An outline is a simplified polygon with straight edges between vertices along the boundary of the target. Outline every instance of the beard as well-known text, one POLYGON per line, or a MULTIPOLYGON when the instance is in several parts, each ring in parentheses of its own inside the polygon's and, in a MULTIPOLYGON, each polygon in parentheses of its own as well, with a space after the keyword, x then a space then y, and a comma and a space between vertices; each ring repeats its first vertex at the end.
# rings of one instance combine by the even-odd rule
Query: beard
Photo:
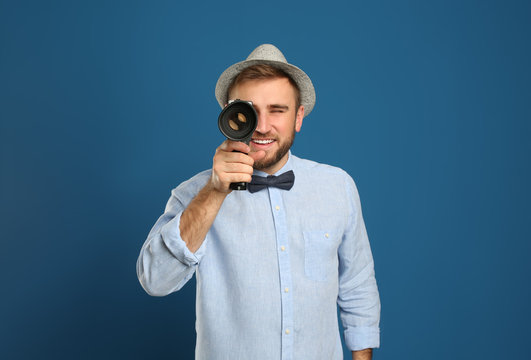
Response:
POLYGON ((296 131, 294 126, 293 130, 288 138, 281 142, 279 140, 279 148, 272 154, 267 154, 263 159, 259 160, 254 163, 253 168, 259 170, 263 170, 271 167, 278 163, 288 152, 293 145, 296 131))

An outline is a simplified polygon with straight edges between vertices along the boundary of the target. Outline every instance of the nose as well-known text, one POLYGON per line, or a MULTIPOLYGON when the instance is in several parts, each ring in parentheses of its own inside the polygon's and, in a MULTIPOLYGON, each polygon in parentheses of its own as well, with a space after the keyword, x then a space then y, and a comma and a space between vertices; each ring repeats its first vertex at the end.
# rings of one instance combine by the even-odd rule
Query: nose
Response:
POLYGON ((266 134, 270 131, 271 127, 271 125, 268 119, 266 114, 262 113, 258 113, 257 116, 257 126, 255 130, 257 132, 261 134, 266 134))

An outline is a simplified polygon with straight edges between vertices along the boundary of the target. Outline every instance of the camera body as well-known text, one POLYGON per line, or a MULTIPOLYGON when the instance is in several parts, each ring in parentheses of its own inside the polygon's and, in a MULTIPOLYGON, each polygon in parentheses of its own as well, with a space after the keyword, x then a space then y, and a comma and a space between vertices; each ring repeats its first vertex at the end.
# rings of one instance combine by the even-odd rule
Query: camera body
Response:
MULTIPOLYGON (((228 105, 223 109, 218 118, 218 126, 223 135, 230 140, 243 142, 248 145, 257 126, 257 114, 251 102, 237 99, 235 100, 230 100, 228 105)), ((234 190, 246 190, 246 182, 239 182, 237 183, 231 183, 230 188, 234 190)))

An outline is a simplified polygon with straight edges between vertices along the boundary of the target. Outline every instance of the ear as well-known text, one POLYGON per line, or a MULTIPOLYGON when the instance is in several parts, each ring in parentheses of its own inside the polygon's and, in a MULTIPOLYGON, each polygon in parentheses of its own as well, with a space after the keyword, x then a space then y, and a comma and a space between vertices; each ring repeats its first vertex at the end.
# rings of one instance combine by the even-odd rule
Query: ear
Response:
POLYGON ((299 132, 301 129, 304 116, 304 106, 302 105, 300 105, 297 111, 296 115, 295 124, 295 128, 296 132, 299 132))

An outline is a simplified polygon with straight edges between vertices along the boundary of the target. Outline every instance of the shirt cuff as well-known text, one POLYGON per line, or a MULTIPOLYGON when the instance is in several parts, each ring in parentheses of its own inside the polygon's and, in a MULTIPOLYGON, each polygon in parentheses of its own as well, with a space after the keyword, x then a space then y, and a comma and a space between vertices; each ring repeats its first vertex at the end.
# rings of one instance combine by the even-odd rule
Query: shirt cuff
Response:
POLYGON ((176 258, 185 265, 190 266, 197 265, 202 257, 203 256, 206 242, 206 237, 198 250, 194 254, 190 251, 180 236, 180 221, 182 212, 179 212, 174 218, 162 227, 161 232, 162 239, 167 248, 173 255, 176 258))
POLYGON ((365 327, 358 327, 354 328, 351 328, 344 331, 345 341, 347 348, 352 351, 356 351, 365 349, 370 348, 378 348, 380 345, 380 335, 379 328, 365 327))

